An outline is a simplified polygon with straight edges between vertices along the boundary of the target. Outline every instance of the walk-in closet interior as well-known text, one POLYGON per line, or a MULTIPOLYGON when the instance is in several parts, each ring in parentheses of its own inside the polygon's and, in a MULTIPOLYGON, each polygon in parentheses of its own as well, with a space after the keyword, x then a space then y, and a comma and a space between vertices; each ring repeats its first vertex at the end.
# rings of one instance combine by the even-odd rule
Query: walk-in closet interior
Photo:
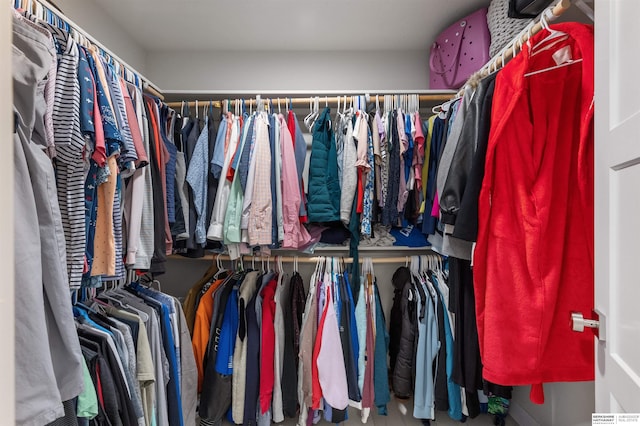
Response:
POLYGON ((148 426, 365 424, 382 425, 590 425, 595 411, 596 339, 590 329, 594 300, 594 184, 595 17, 600 0, 275 0, 271 1, 83 0, 13 0, 2 13, 3 96, 2 113, 14 142, 0 173, 7 178, 12 242, 4 247, 15 284, 0 299, 12 301, 2 313, 14 326, 0 335, 9 345, 13 367, 0 375, 8 384, 11 423, 22 425, 144 425, 148 426))

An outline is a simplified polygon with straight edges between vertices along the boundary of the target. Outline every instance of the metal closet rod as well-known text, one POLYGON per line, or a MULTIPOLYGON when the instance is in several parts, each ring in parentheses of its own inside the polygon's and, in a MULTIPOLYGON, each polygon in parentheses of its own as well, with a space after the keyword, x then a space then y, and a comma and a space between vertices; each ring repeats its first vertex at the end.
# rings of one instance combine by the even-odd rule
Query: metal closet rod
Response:
MULTIPOLYGON (((283 256, 253 256, 245 255, 241 257, 244 264, 251 263, 252 261, 257 262, 265 261, 274 262, 280 260, 284 263, 316 263, 322 258, 329 258, 334 257, 344 261, 346 263, 352 263, 354 259, 350 257, 332 256, 315 256, 311 257, 283 256)), ((411 256, 398 256, 396 257, 371 257, 374 264, 391 264, 410 263, 411 259, 411 256)), ((223 261, 234 261, 239 259, 232 259, 227 255, 206 255, 204 259, 211 259, 214 263, 218 260, 223 261)), ((441 257, 441 255, 434 253, 423 254, 422 255, 434 257, 434 256, 441 257)), ((359 257, 359 261, 361 264, 366 257, 359 257)), ((172 258, 189 259, 189 258, 178 256, 172 258)))
MULTIPOLYGON (((259 100, 264 103, 271 101, 274 108, 277 108, 279 98, 281 107, 286 110, 287 105, 291 104, 297 106, 308 106, 318 98, 320 108, 326 104, 337 105, 338 101, 342 104, 346 98, 349 103, 357 99, 358 95, 348 95, 346 96, 322 96, 300 97, 273 97, 265 96, 259 100)), ((224 100, 199 100, 195 101, 183 101, 168 102, 167 105, 172 108, 180 108, 184 104, 190 107, 195 107, 197 102, 198 108, 207 106, 211 103, 215 108, 222 108, 224 100)), ((418 96, 419 102, 441 102, 449 100, 454 96, 454 92, 449 94, 423 94, 418 96)), ((378 95, 381 105, 384 100, 384 96, 392 96, 398 99, 405 96, 410 96, 413 94, 409 93, 408 94, 386 95, 378 95)), ((257 102, 257 98, 244 98, 246 107, 255 106, 257 102)), ((238 99, 229 99, 230 107, 234 107, 236 101, 243 102, 238 99)), ((368 97, 369 102, 375 101, 376 94, 371 95, 361 95, 368 97)))

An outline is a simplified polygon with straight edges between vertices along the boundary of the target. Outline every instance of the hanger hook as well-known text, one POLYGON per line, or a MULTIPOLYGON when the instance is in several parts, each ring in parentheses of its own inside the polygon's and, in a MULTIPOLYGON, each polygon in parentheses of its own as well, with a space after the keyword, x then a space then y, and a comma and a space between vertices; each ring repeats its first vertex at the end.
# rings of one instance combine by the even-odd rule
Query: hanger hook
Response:
POLYGON ((547 9, 541 16, 540 22, 542 26, 545 30, 549 30, 549 25, 547 21, 547 9))

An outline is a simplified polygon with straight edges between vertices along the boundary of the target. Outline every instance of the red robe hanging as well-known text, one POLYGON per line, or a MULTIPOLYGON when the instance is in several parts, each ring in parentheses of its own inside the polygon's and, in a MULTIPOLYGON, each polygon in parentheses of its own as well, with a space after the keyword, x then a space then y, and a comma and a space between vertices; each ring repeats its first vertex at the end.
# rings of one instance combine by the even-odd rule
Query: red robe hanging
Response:
POLYGON ((479 199, 479 234, 474 256, 474 278, 478 331, 484 378, 491 382, 504 385, 533 385, 531 399, 540 403, 544 400, 541 384, 545 382, 594 380, 594 334, 571 331, 570 312, 582 312, 588 317, 594 305, 594 223, 593 138, 594 50, 593 27, 581 24, 567 23, 552 26, 568 35, 545 40, 550 31, 544 30, 532 37, 533 56, 528 45, 497 75, 485 172, 479 199), (582 61, 566 65, 568 60, 582 61), (542 73, 525 74, 545 69, 542 73))

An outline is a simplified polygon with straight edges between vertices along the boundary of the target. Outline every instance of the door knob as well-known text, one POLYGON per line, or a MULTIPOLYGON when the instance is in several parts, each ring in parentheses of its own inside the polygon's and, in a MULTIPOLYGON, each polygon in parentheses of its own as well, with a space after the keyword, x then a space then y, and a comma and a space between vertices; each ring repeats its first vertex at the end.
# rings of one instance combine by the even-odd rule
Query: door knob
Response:
POLYGON ((572 312, 571 314, 572 330, 578 332, 584 332, 585 328, 591 329, 595 336, 601 341, 605 341, 605 316, 598 311, 594 310, 592 314, 595 319, 585 319, 582 313, 578 312, 572 312))
POLYGON ((572 325, 573 331, 584 332, 585 328, 590 328, 599 329, 599 321, 590 319, 585 319, 582 313, 575 312, 571 314, 572 320, 572 325))

